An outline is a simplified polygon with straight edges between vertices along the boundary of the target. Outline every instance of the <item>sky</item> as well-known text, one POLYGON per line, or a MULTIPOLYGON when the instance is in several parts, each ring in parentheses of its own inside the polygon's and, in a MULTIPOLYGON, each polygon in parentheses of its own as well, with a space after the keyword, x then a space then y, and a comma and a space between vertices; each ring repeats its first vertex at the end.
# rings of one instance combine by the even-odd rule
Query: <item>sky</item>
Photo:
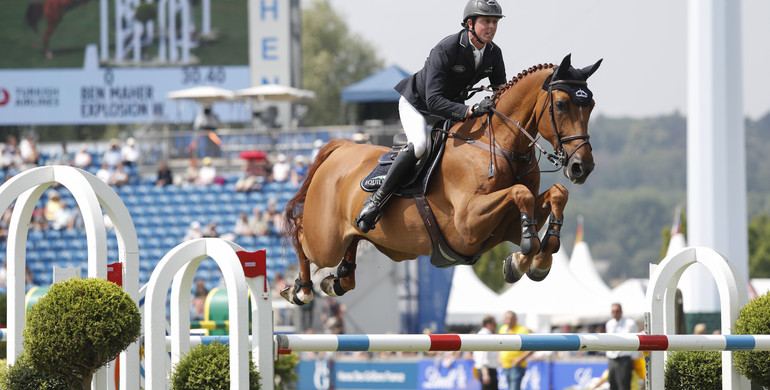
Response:
MULTIPOLYGON (((588 80, 597 104, 593 115, 644 117, 687 112, 687 0, 531 0, 525 1, 499 0, 505 16, 500 22, 495 41, 503 50, 508 78, 533 65, 541 63, 559 63, 566 54, 572 53, 572 66, 585 67, 603 57, 601 68, 588 80)), ((387 66, 395 64, 412 74, 421 68, 431 48, 446 36, 459 31, 466 0, 331 0, 332 5, 345 19, 352 33, 371 43, 387 66)), ((743 102, 745 115, 752 119, 757 119, 770 112, 770 72, 766 70, 770 54, 770 0, 742 0, 741 7, 743 102)))

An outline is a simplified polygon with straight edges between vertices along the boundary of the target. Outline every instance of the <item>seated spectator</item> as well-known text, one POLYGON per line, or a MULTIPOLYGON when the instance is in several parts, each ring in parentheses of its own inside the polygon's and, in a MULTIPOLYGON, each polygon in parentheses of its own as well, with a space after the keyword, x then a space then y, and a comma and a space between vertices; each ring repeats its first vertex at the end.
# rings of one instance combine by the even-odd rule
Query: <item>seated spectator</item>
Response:
POLYGON ((66 165, 68 166, 73 165, 73 159, 74 155, 67 150, 67 143, 63 141, 61 144, 61 151, 54 156, 50 162, 50 164, 55 165, 66 165))
POLYGON ((87 144, 81 144, 80 149, 73 157, 73 165, 78 168, 85 169, 89 167, 92 163, 92 158, 91 154, 87 150, 87 144))
POLYGON ((36 142, 30 135, 26 135, 19 145, 20 154, 26 168, 34 167, 38 165, 39 160, 40 156, 40 152, 37 148, 36 142))
POLYGON ((172 174, 165 161, 161 161, 159 164, 159 168, 157 173, 156 186, 164 186, 169 185, 173 183, 173 178, 172 174))
POLYGON ((49 222, 53 222, 56 218, 57 213, 65 206, 61 198, 61 195, 55 190, 50 190, 47 195, 48 199, 45 205, 44 214, 45 219, 49 222))
POLYGON ((262 212, 261 208, 257 206, 252 209, 252 215, 249 219, 248 223, 250 228, 254 235, 259 236, 263 236, 269 233, 270 224, 266 215, 262 212))
POLYGON ((205 309, 205 302, 208 294, 208 290, 205 286, 205 281, 202 279, 196 279, 195 286, 194 297, 192 301, 191 315, 191 319, 199 321, 204 319, 205 309))
POLYGON ((211 238, 215 238, 219 237, 217 230, 216 231, 217 226, 216 222, 208 222, 204 228, 201 233, 202 237, 211 238))
POLYGON ((279 182, 286 182, 289 178, 290 173, 292 169, 291 165, 287 161, 286 155, 282 154, 278 154, 276 163, 272 167, 272 181, 279 182))
POLYGON ((119 162, 115 169, 110 177, 108 184, 115 187, 121 187, 127 184, 129 180, 129 175, 125 170, 122 162, 119 162))
POLYGON ((266 217, 270 225, 270 231, 280 235, 283 234, 283 222, 282 213, 277 210, 277 204, 276 199, 272 198, 268 200, 268 208, 265 213, 266 213, 266 217))
POLYGON ((235 190, 238 192, 247 192, 259 190, 264 182, 268 174, 265 168, 265 159, 247 159, 246 163, 243 167, 243 173, 236 183, 235 190))
POLYGON ((102 161, 107 163, 108 167, 112 169, 116 167, 123 159, 122 154, 120 148, 120 141, 116 139, 111 139, 109 148, 103 155, 102 161))
POLYGON ((211 157, 205 157, 203 160, 203 164, 200 168, 198 172, 198 176, 195 184, 202 185, 210 185, 214 183, 217 176, 216 168, 212 165, 212 161, 211 157))
POLYGON ((123 165, 132 168, 137 166, 139 159, 140 155, 138 150, 135 146, 135 138, 131 137, 127 139, 126 144, 121 151, 123 165))
POLYGON ((248 217, 246 212, 240 212, 237 219, 233 230, 236 235, 249 236, 253 236, 254 232, 249 225, 248 217))
POLYGON ((194 222, 191 222, 190 227, 187 231, 183 240, 187 241, 195 239, 200 238, 202 237, 201 226, 200 222, 196 221, 192 221, 194 222))
POLYGON ((112 176, 112 171, 109 167, 108 163, 105 161, 103 161, 101 166, 99 170, 97 170, 96 174, 97 178, 98 178, 107 184, 110 184, 112 176))
POLYGON ((190 157, 188 166, 185 171, 184 176, 184 183, 187 185, 195 184, 198 181, 199 169, 197 160, 193 157, 190 157))
POLYGON ((295 186, 299 185, 305 178, 307 174, 308 168, 306 164, 306 160, 305 156, 297 155, 294 159, 294 165, 291 171, 291 183, 295 186))

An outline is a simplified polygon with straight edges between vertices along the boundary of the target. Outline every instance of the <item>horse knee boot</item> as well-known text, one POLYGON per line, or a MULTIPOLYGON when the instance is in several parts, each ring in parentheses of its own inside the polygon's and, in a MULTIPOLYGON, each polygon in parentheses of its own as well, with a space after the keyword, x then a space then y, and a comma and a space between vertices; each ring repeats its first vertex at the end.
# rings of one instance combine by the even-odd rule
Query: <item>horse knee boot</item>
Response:
POLYGON ((363 207, 358 217, 355 221, 362 232, 365 233, 372 229, 381 216, 381 209, 399 185, 401 180, 405 173, 412 169, 418 160, 415 155, 413 143, 409 143, 406 148, 397 155, 384 179, 382 184, 372 195, 367 198, 363 207))

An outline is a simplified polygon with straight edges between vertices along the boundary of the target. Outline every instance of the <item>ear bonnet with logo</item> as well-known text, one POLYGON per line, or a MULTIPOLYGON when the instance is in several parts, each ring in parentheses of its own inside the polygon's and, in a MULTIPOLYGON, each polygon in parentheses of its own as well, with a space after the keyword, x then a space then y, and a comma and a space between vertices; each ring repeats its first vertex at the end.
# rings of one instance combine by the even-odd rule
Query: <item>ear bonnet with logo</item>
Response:
POLYGON ((561 90, 569 94, 572 101, 579 106, 587 106, 591 105, 593 93, 588 89, 586 80, 598 69, 603 59, 601 59, 592 65, 579 70, 571 66, 571 54, 565 57, 560 65, 554 69, 553 74, 546 79, 542 87, 546 92, 550 89, 557 90, 561 90))

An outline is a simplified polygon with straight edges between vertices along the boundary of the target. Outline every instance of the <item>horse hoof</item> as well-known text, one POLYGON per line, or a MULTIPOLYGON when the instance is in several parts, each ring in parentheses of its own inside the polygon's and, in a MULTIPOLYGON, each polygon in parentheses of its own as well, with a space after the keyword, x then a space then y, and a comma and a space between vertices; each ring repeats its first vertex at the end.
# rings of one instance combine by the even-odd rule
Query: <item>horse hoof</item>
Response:
POLYGON ((304 305, 307 302, 304 302, 300 299, 299 299, 295 293, 293 288, 287 286, 282 290, 279 292, 280 296, 290 303, 295 305, 300 306, 304 305))
POLYGON ((321 289, 330 297, 338 297, 344 295, 346 291, 342 287, 339 279, 333 275, 329 275, 322 280, 320 284, 321 289))
POLYGON ((513 252, 506 257, 504 261, 503 274, 504 272, 504 278, 507 283, 514 283, 521 279, 523 275, 517 268, 514 263, 513 252))
POLYGON ((543 280, 547 277, 550 272, 550 267, 546 270, 544 271, 537 268, 533 266, 526 273, 530 280, 534 281, 539 282, 543 280))

